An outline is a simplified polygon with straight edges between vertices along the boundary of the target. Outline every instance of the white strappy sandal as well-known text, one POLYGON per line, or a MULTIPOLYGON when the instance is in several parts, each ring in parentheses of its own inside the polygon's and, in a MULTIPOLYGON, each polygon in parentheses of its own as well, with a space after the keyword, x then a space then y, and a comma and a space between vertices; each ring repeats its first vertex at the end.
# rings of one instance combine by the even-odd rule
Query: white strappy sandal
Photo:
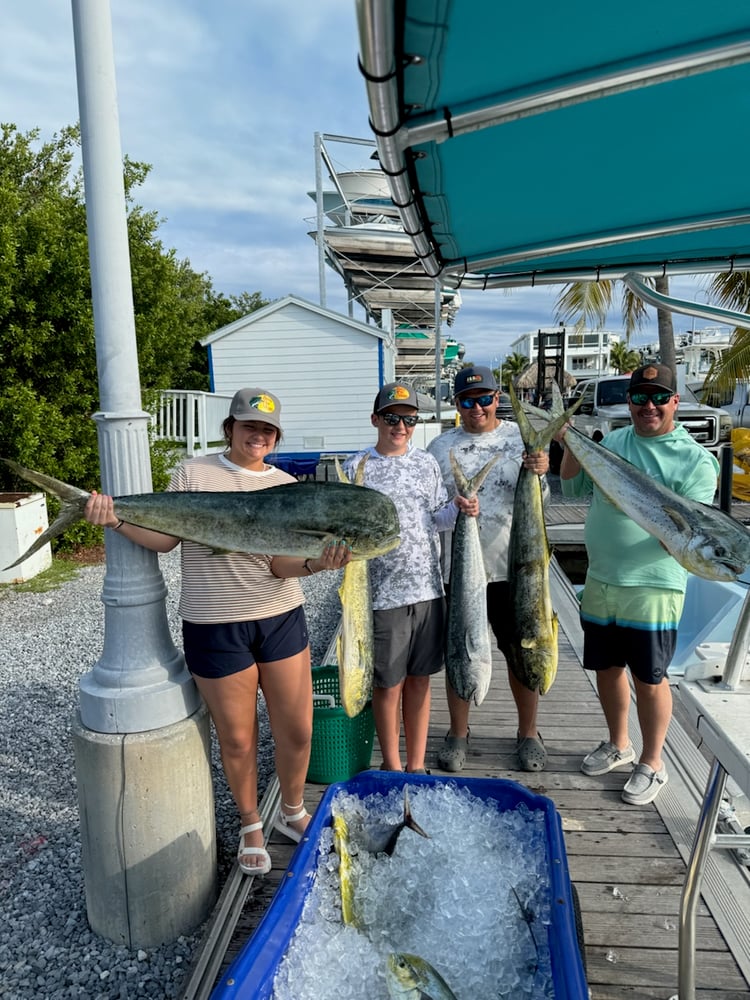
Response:
POLYGON ((270 856, 264 847, 244 846, 244 839, 245 835, 262 829, 262 822, 257 822, 241 827, 237 859, 239 868, 244 874, 254 876, 264 875, 271 871, 272 865, 270 856), (250 859, 255 859, 253 864, 249 863, 250 859))
POLYGON ((274 822, 274 828, 279 832, 294 842, 299 843, 305 834, 297 831, 290 824, 300 821, 309 815, 304 805, 302 801, 298 806, 290 806, 286 803, 282 803, 281 807, 274 822), (285 813, 283 808, 295 810, 293 813, 285 813))

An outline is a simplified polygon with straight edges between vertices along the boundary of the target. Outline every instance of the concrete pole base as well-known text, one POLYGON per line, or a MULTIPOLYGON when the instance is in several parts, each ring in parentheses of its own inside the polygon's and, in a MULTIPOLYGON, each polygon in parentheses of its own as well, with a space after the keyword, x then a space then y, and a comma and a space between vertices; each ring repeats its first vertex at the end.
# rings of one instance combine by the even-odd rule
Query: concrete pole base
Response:
POLYGON ((78 788, 83 864, 88 920, 92 930, 115 943, 132 948, 151 948, 190 933, 208 916, 217 896, 217 858, 208 712, 202 705, 189 719, 152 731, 130 734, 102 734, 85 728, 77 714, 72 726, 78 788))

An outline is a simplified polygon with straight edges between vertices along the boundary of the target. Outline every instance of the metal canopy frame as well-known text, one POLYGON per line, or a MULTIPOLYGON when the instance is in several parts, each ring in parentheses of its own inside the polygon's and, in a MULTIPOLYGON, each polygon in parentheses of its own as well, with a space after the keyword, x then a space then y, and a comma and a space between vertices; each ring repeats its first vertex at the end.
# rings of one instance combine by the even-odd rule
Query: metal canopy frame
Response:
MULTIPOLYGON (((582 0, 561 7, 555 0, 542 0, 527 11, 483 0, 475 0, 470 13, 454 0, 357 0, 361 62, 380 161, 405 228, 426 273, 448 286, 476 289, 599 280, 750 269, 750 192, 737 171, 744 171, 750 147, 742 124, 750 107, 750 9, 733 0, 721 10, 695 0, 666 0, 656 8, 637 1, 628 12, 582 0), (692 201, 690 194, 697 167, 691 163, 673 210, 656 198, 641 212, 641 193, 622 168, 618 129, 658 128, 658 118, 702 95, 709 101, 719 93, 731 106, 710 107, 718 128, 734 123, 731 142, 722 141, 721 170, 706 171, 703 187, 714 185, 716 198, 692 201), (556 226, 533 214, 535 173, 527 190, 492 188, 488 163, 515 164, 508 174, 523 186, 523 157, 540 158, 549 140, 565 135, 572 113, 577 124, 602 129, 602 171, 613 171, 613 187, 600 183, 596 193, 623 204, 602 221, 595 193, 566 232, 570 212, 556 226), (583 24, 591 37, 542 42, 539 58, 532 47, 552 17, 569 17, 579 31, 583 24), (747 191, 744 204, 724 203, 722 170, 735 181, 728 194, 747 191), (529 234, 516 207, 525 197, 529 206, 529 234), (485 160, 478 180, 467 168, 485 160)), ((580 184, 573 194, 552 179, 543 204, 548 209, 580 195, 580 184)), ((713 307, 700 312, 714 321, 750 325, 750 318, 713 307)), ((676 149, 658 161, 684 165, 684 150, 676 149)), ((686 141, 711 145, 698 123, 686 141)), ((666 130, 665 144, 675 138, 666 130)))

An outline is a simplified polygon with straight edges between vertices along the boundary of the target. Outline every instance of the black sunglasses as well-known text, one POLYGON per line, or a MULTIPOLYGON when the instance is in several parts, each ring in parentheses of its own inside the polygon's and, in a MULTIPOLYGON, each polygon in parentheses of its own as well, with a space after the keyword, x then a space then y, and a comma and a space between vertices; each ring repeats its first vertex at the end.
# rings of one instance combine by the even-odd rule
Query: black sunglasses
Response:
POLYGON ((654 406, 664 406, 675 394, 669 391, 658 391, 653 393, 641 392, 630 392, 630 401, 637 406, 645 405, 650 400, 654 406))
POLYGON ((389 412, 379 414, 385 422, 385 423, 393 427, 397 426, 402 420, 406 427, 414 427, 418 422, 418 416, 414 415, 408 415, 404 416, 389 412))
POLYGON ((463 409, 470 410, 476 405, 484 407, 491 405, 495 398, 495 393, 490 393, 479 396, 473 397, 464 397, 459 399, 459 406, 463 409))

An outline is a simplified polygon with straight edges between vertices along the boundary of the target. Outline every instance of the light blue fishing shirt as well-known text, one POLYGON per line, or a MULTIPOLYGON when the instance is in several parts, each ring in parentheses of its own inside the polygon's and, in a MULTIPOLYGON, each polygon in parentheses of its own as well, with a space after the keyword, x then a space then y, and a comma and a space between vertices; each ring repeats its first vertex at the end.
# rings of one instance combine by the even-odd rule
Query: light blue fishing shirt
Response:
POLYGON ((449 500, 437 461, 426 452, 410 445, 405 455, 383 456, 372 447, 349 458, 344 465, 345 472, 351 481, 362 458, 367 456, 364 472, 364 485, 387 495, 393 500, 399 517, 401 543, 396 549, 369 561, 373 610, 392 609, 438 598, 444 595, 440 558, 439 532, 452 528, 457 518, 458 508, 449 500))
MULTIPOLYGON (((585 472, 581 471, 575 478, 561 481, 563 496, 572 497, 592 494, 591 507, 585 523, 585 541, 588 557, 588 575, 599 581, 619 586, 646 586, 685 591, 688 573, 662 546, 660 542, 607 500, 585 472)), ((602 446, 625 459, 677 494, 710 505, 716 492, 719 463, 713 455, 694 440, 683 426, 678 424, 670 433, 653 437, 638 436, 632 425, 612 431, 601 442, 602 446)))

